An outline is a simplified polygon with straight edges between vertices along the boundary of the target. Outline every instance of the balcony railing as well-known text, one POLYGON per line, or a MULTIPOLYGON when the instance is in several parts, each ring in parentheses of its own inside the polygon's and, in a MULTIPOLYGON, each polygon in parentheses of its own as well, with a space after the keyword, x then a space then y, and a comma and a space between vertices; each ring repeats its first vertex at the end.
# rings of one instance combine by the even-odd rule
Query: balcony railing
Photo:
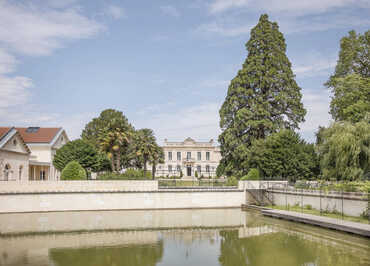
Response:
POLYGON ((185 162, 194 163, 196 161, 195 158, 183 158, 183 162, 185 162))

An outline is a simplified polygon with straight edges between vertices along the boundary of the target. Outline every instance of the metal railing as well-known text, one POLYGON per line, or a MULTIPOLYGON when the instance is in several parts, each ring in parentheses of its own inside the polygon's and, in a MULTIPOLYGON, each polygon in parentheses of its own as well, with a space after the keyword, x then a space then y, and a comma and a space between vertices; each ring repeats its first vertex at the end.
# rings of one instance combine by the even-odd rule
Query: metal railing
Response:
POLYGON ((159 188, 237 188, 237 186, 228 186, 227 181, 222 179, 206 179, 194 180, 172 179, 158 179, 158 182, 159 188))

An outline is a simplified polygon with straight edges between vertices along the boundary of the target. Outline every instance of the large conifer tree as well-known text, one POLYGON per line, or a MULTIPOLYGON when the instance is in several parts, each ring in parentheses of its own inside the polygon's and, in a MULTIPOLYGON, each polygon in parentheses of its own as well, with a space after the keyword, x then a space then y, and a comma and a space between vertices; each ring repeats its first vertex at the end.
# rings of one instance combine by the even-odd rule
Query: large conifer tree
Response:
POLYGON ((293 129, 298 128, 298 124, 303 121, 306 112, 301 101, 301 90, 295 81, 295 77, 291 69, 291 64, 286 55, 286 46, 283 34, 279 31, 277 23, 268 21, 268 16, 265 14, 260 17, 259 22, 251 31, 250 39, 246 45, 248 55, 246 60, 229 86, 226 98, 220 110, 220 125, 222 132, 219 138, 223 158, 222 163, 227 175, 234 174, 238 176, 246 174, 246 165, 248 149, 254 139, 264 138, 282 128, 293 129))

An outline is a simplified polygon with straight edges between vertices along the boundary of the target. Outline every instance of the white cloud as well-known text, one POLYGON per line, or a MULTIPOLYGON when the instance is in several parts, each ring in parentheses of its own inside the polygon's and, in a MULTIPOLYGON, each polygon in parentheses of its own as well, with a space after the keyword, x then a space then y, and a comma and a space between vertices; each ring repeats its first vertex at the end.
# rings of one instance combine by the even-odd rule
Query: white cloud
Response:
POLYGON ((215 22, 212 22, 200 25, 196 30, 196 32, 203 33, 211 33, 229 37, 240 36, 238 35, 248 34, 253 26, 251 24, 245 25, 228 25, 227 23, 223 22, 213 21, 215 22))
POLYGON ((2 109, 27 103, 30 94, 29 90, 32 86, 32 81, 28 78, 20 76, 16 77, 8 77, 0 75, 0 107, 2 109))
POLYGON ((14 71, 17 63, 17 61, 14 56, 13 56, 0 47, 0 75, 3 74, 10 73, 14 71))
POLYGON ((115 19, 120 19, 126 16, 124 9, 120 7, 114 5, 110 5, 106 7, 105 13, 115 19))
POLYGON ((330 95, 329 91, 324 88, 318 92, 318 91, 304 89, 302 93, 303 93, 303 102, 305 109, 306 107, 307 113, 305 119, 306 121, 300 125, 300 131, 305 139, 311 142, 315 142, 315 132, 317 132, 319 126, 328 126, 331 120, 331 117, 329 113, 330 99, 330 95))
POLYGON ((213 139, 217 140, 219 133, 220 135, 219 122, 219 111, 220 105, 217 103, 206 103, 200 105, 174 110, 173 107, 171 112, 166 111, 154 113, 141 119, 139 118, 135 124, 137 128, 147 127, 153 129, 159 142, 161 142, 166 138, 170 140, 182 140, 189 136, 194 138, 197 140, 208 140, 213 139))
POLYGON ((166 6, 161 6, 160 8, 163 13, 167 15, 175 17, 179 17, 180 15, 180 13, 177 8, 173 6, 168 5, 166 6))
POLYGON ((328 76, 333 73, 336 65, 336 56, 327 56, 316 52, 308 53, 304 56, 292 63, 293 67, 293 71, 298 78, 302 78, 320 76, 328 76))
POLYGON ((76 130, 80 131, 83 125, 77 126, 85 120, 82 114, 65 117, 58 113, 49 110, 45 110, 43 106, 33 104, 32 97, 31 88, 35 86, 30 78, 19 75, 12 75, 19 63, 15 56, 17 54, 29 55, 34 56, 51 54, 55 49, 63 46, 66 41, 92 37, 104 28, 101 24, 84 16, 78 9, 68 8, 62 8, 75 2, 71 0, 64 2, 65 5, 57 5, 58 9, 50 7, 58 1, 50 1, 44 5, 35 5, 36 0, 31 4, 27 5, 1 0, 0 2, 0 111, 0 124, 12 126, 27 126, 31 125, 50 126, 64 126, 70 129, 74 138, 76 130))
POLYGON ((275 0, 215 0, 209 5, 209 12, 214 14, 222 12, 230 9, 234 9, 246 8, 261 11, 272 13, 277 13, 286 12, 298 14, 320 13, 325 12, 329 10, 334 8, 347 7, 351 7, 355 6, 360 7, 370 7, 370 3, 365 0, 303 0, 299 1, 295 0, 285 0, 283 1, 275 0))
MULTIPOLYGON (((286 34, 290 34, 306 32, 311 32, 324 31, 332 29, 348 28, 349 27, 366 26, 370 25, 370 18, 365 18, 352 16, 345 14, 337 13, 339 14, 327 14, 324 16, 306 16, 298 17, 282 15, 272 19, 274 21, 278 21, 280 31, 286 34)), ((229 19, 217 18, 213 21, 202 24, 197 27, 195 31, 202 34, 206 33, 230 37, 234 37, 242 35, 249 34, 251 29, 259 22, 256 20, 251 23, 245 23, 245 17, 236 15, 231 20, 229 19)))
POLYGON ((10 4, 6 1, 0 1, 0 44, 10 50, 28 55, 45 55, 49 54, 55 49, 63 46, 64 41, 91 37, 101 31, 104 27, 98 23, 84 16, 77 10, 71 8, 65 9, 38 8, 34 6, 29 6, 18 4, 10 4))

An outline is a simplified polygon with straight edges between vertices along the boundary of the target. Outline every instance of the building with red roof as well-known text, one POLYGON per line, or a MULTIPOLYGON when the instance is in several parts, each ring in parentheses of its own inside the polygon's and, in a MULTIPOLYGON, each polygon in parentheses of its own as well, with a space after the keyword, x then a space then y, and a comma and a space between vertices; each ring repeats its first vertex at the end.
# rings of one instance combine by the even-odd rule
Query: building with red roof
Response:
POLYGON ((59 180, 61 174, 54 167, 52 163, 56 150, 65 144, 69 141, 67 134, 63 128, 23 127, 0 127, 0 180, 59 180))

